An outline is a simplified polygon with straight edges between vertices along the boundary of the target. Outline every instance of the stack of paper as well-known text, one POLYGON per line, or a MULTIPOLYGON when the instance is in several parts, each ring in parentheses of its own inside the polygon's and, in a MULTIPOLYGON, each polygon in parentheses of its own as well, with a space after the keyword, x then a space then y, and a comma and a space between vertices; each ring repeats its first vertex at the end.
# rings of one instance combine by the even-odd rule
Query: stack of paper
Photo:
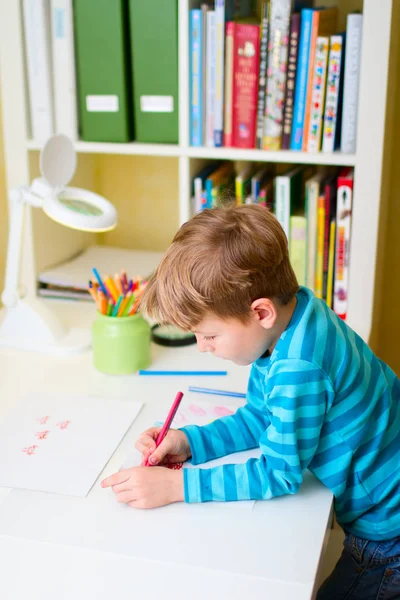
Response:
POLYGON ((138 276, 148 278, 160 262, 163 253, 137 250, 131 250, 113 247, 101 246, 91 246, 69 261, 47 270, 39 274, 38 283, 38 295, 58 298, 92 300, 87 290, 88 280, 93 277, 92 268, 96 267, 102 275, 110 274, 111 275, 124 269, 130 277, 138 276))

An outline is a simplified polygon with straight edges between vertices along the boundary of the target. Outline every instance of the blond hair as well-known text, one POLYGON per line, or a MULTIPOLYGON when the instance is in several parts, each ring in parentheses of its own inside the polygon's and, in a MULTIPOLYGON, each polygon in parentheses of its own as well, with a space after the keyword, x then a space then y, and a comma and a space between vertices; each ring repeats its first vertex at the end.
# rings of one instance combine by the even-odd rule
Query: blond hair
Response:
POLYGON ((253 301, 259 298, 269 298, 284 305, 290 301, 298 290, 298 283, 289 259, 287 238, 280 224, 268 209, 255 205, 209 209, 203 211, 181 226, 153 276, 150 280, 141 300, 141 310, 160 323, 171 323, 187 331, 198 325, 209 312, 223 319, 236 318, 245 323, 250 315, 250 308, 253 301))

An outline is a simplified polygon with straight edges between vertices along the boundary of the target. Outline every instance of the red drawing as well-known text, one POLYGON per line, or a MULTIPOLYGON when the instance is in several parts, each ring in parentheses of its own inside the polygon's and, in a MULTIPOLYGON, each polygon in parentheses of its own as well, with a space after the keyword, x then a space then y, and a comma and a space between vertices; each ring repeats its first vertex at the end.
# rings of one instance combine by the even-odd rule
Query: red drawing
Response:
POLYGON ((217 417, 221 417, 228 416, 234 414, 234 410, 231 409, 225 406, 214 406, 212 410, 217 417))
POLYGON ((35 450, 40 446, 34 445, 32 445, 28 447, 22 449, 22 452, 26 454, 27 455, 31 455, 35 454, 35 450))
POLYGON ((47 424, 47 422, 50 417, 49 416, 46 416, 42 417, 35 419, 41 424, 47 424))
POLYGON ((61 421, 55 425, 61 429, 66 429, 69 425, 71 421, 69 420, 64 420, 66 421, 61 421))
POLYGON ((183 466, 183 463, 179 462, 177 463, 171 463, 165 464, 166 467, 172 470, 181 470, 183 466))
POLYGON ((47 439, 47 438, 49 431, 50 430, 43 430, 45 431, 38 432, 34 435, 40 440, 42 440, 47 439))

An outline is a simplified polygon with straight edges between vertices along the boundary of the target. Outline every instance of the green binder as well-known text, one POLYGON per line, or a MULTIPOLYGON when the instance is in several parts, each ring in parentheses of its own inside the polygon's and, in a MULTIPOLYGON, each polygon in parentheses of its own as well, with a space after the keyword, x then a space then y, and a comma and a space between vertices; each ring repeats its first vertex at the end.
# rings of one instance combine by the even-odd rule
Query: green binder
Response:
POLYGON ((80 127, 81 138, 86 141, 113 142, 126 142, 132 139, 133 133, 131 110, 132 103, 131 80, 131 72, 129 60, 129 24, 127 0, 74 0, 75 35, 80 127))
POLYGON ((178 75, 177 0, 129 0, 134 101, 134 117, 136 141, 151 143, 178 143, 178 75))

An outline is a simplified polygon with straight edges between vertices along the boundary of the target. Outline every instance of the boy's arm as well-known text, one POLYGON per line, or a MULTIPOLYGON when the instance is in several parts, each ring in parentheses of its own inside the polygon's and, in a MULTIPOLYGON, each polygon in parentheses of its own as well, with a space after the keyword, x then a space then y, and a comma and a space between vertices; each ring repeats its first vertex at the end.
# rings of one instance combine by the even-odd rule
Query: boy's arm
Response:
POLYGON ((267 403, 270 414, 270 423, 260 437, 259 443, 262 453, 261 459, 251 459, 244 464, 219 466, 211 469, 184 469, 185 501, 190 502, 246 500, 251 499, 267 499, 297 491, 302 481, 304 472, 311 461, 319 444, 320 436, 326 413, 333 399, 334 393, 330 380, 320 368, 303 360, 279 360, 272 366, 266 383, 267 403))
POLYGON ((260 438, 269 424, 269 418, 265 406, 263 385, 258 370, 253 366, 251 371, 246 398, 248 403, 243 407, 239 408, 234 415, 220 418, 205 426, 189 426, 181 428, 187 436, 192 454, 191 462, 196 465, 233 453, 258 447, 260 438))

